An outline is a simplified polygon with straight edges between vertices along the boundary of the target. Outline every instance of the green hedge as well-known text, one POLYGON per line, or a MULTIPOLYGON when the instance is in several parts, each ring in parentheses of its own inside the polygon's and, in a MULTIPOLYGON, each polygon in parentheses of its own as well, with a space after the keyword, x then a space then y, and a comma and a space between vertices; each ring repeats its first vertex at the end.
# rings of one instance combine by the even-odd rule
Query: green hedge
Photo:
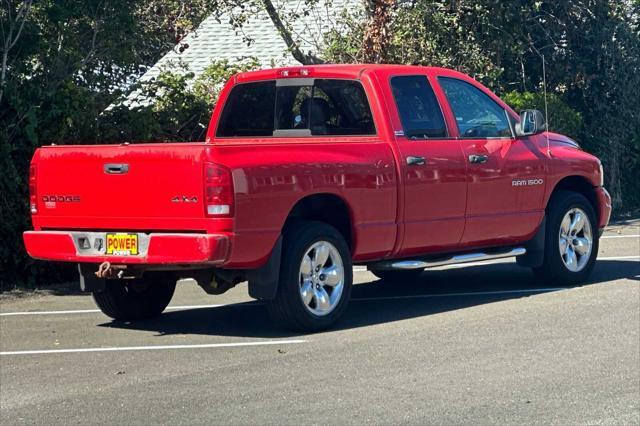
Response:
MULTIPOLYGON (((583 128, 583 120, 581 114, 570 107, 555 94, 547 94, 548 124, 551 131, 563 134, 575 139, 579 139, 583 128)), ((527 109, 537 109, 543 112, 545 111, 545 101, 543 93, 535 93, 529 92, 521 93, 513 91, 505 94, 501 97, 505 102, 518 112, 527 109)))

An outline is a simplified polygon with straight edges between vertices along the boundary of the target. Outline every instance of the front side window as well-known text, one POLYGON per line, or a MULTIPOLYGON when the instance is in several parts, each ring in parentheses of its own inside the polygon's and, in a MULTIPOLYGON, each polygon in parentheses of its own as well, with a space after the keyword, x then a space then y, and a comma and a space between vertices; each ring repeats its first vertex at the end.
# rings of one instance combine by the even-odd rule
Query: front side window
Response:
POLYGON ((299 84, 294 80, 282 80, 238 85, 232 90, 220 120, 217 137, 290 136, 295 137, 321 135, 339 136, 358 135, 375 135, 375 128, 369 104, 362 85, 358 81, 348 80, 314 79, 305 79, 299 84), (251 124, 256 118, 258 123, 251 124))
POLYGON ((456 120, 459 132, 461 137, 474 138, 503 137, 512 137, 511 129, 506 111, 491 98, 473 85, 458 79, 439 76, 438 80, 446 96, 456 120))
POLYGON ((391 87, 406 138, 415 139, 442 138, 447 137, 447 132, 444 119, 436 98, 426 76, 399 76, 391 78, 391 87))

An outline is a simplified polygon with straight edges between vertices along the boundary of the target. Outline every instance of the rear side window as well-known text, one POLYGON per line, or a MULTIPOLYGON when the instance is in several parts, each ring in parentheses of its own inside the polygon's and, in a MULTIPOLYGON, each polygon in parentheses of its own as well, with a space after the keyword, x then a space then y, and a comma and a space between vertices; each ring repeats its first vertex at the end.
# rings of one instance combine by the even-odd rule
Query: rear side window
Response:
POLYGON ((427 76, 398 76, 391 79, 391 87, 401 121, 406 137, 414 139, 437 138, 442 138, 447 136, 446 128, 443 116, 433 91, 426 77, 427 76))
MULTIPOLYGON (((369 104, 362 85, 358 81, 332 80, 315 80, 313 96, 313 104, 317 103, 321 104, 321 108, 326 112, 326 118, 323 131, 328 135, 372 135, 376 133, 369 104)), ((315 134, 313 128, 311 133, 315 134)))
POLYGON ((217 137, 286 136, 295 137, 321 135, 343 136, 354 135, 374 135, 376 132, 369 104, 362 85, 356 80, 304 79, 297 85, 295 80, 281 80, 280 85, 275 81, 243 84, 237 86, 232 90, 220 120, 217 137))
POLYGON ((490 97, 474 86, 464 81, 453 78, 440 77, 438 80, 445 93, 455 117, 459 132, 461 137, 476 138, 499 137, 512 137, 511 129, 507 112, 490 97))

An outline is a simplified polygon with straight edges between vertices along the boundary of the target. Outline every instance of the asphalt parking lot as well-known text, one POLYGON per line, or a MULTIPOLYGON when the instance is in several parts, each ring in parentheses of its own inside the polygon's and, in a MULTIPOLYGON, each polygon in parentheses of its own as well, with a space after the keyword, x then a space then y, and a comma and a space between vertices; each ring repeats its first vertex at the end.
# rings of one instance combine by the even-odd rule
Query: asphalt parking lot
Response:
POLYGON ((250 300, 243 285, 219 297, 208 296, 192 283, 180 284, 169 309, 158 319, 133 323, 115 323, 97 311, 90 296, 74 294, 3 298, 0 302, 0 424, 296 424, 393 424, 404 423, 471 424, 640 424, 640 220, 607 229, 601 242, 599 260, 589 283, 575 288, 549 287, 536 281, 530 271, 507 261, 426 271, 419 283, 382 282, 366 271, 356 270, 352 304, 337 329, 319 334, 299 335, 273 328, 262 305, 250 300))

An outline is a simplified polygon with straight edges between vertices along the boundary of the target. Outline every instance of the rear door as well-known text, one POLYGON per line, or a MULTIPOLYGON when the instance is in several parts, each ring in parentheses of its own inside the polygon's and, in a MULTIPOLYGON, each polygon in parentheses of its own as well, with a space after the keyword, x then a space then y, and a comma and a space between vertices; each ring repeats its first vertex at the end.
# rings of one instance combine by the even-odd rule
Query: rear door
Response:
POLYGON ((450 112, 467 164, 468 186, 465 229, 462 242, 471 245, 490 245, 516 241, 533 232, 541 220, 545 165, 544 157, 534 142, 527 138, 514 138, 513 120, 505 108, 473 82, 451 77, 439 76, 438 80, 450 107, 450 112))
POLYGON ((400 256, 408 256, 453 248, 458 245, 463 232, 466 197, 466 185, 465 164, 459 142, 450 136, 441 109, 426 75, 390 75, 388 82, 388 94, 391 120, 400 156, 398 160, 402 178, 403 194, 400 201, 402 208, 400 256))

